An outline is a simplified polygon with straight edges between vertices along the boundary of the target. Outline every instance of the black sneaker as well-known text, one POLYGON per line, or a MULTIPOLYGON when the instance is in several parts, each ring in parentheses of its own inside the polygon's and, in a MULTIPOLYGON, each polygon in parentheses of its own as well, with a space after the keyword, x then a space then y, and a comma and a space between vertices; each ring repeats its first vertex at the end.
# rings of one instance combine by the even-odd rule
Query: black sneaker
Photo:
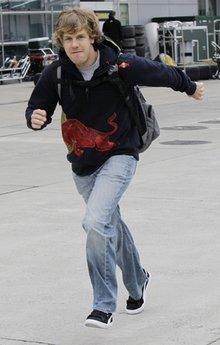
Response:
POLYGON ((108 328, 112 326, 113 320, 112 313, 105 313, 101 311, 94 309, 90 315, 87 318, 85 322, 85 326, 89 327, 100 328, 108 328))
POLYGON ((142 297, 138 300, 134 300, 130 295, 127 301, 126 310, 127 313, 130 314, 136 314, 141 313, 144 309, 146 297, 146 288, 149 282, 150 276, 150 275, 147 271, 146 274, 146 280, 142 289, 142 297))

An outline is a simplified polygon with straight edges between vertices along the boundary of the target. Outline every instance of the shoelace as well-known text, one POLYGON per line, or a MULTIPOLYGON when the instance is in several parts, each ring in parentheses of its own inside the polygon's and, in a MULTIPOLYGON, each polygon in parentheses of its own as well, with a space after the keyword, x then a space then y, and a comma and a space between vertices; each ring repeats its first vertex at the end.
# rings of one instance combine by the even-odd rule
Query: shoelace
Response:
POLYGON ((102 320, 107 320, 110 314, 109 312, 108 314, 98 310, 93 310, 91 314, 90 315, 101 319, 102 320))
POLYGON ((134 300, 131 296, 130 298, 130 295, 127 301, 128 304, 138 304, 143 302, 143 298, 141 297, 142 298, 138 300, 134 300))

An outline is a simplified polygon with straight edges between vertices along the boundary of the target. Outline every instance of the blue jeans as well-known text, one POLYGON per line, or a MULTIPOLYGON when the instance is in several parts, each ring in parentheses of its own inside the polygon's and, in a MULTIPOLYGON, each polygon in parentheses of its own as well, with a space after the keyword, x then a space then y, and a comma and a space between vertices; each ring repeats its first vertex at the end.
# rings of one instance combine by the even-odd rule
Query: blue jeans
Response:
POLYGON ((118 203, 129 184, 135 172, 137 161, 133 156, 123 155, 117 155, 110 158, 95 172, 91 175, 85 176, 79 176, 73 173, 73 177, 79 192, 86 202, 86 209, 85 216, 83 220, 83 227, 87 235, 86 250, 89 273, 93 289, 93 308, 107 313, 111 313, 115 311, 116 307, 117 291, 116 268, 116 263, 122 271, 123 282, 130 296, 135 299, 140 299, 142 295, 142 288, 145 281, 146 277, 140 262, 139 255, 136 248, 131 234, 128 228, 121 218, 120 211, 118 203))

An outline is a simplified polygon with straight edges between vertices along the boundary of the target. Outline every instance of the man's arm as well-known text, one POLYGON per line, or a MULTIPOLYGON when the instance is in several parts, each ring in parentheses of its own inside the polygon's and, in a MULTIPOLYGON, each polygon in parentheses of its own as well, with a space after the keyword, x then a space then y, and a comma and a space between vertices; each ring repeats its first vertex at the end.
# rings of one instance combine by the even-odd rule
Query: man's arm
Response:
POLYGON ((120 21, 118 20, 117 19, 118 26, 119 38, 121 42, 122 40, 123 37, 122 36, 122 26, 120 21))
POLYGON ((47 126, 52 120, 52 116, 56 107, 58 100, 58 96, 56 84, 56 81, 53 76, 54 74, 50 65, 49 67, 44 70, 41 77, 35 87, 28 102, 28 106, 25 113, 26 118, 28 127, 34 130, 38 130, 43 128, 47 126))
POLYGON ((132 85, 148 86, 165 87, 169 87, 176 91, 184 92, 191 96, 194 95, 193 98, 198 99, 204 92, 204 88, 192 81, 183 71, 176 67, 170 66, 165 65, 165 64, 136 56, 123 54, 120 56, 119 69, 119 73, 125 81, 132 85))
POLYGON ((103 25, 102 30, 104 34, 104 35, 108 36, 108 29, 107 25, 108 27, 107 22, 106 20, 103 25))

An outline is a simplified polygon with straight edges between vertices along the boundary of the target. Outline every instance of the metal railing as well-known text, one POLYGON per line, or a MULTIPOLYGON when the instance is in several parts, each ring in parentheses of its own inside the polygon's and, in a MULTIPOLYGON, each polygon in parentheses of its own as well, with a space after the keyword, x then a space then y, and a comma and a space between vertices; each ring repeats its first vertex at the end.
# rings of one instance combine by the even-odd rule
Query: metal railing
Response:
POLYGON ((30 65, 31 65, 29 56, 24 57, 26 58, 20 60, 19 63, 18 67, 6 68, 2 67, 1 69, 0 67, 0 82, 2 85, 4 81, 14 80, 18 80, 20 82, 25 78, 30 67, 30 65))

